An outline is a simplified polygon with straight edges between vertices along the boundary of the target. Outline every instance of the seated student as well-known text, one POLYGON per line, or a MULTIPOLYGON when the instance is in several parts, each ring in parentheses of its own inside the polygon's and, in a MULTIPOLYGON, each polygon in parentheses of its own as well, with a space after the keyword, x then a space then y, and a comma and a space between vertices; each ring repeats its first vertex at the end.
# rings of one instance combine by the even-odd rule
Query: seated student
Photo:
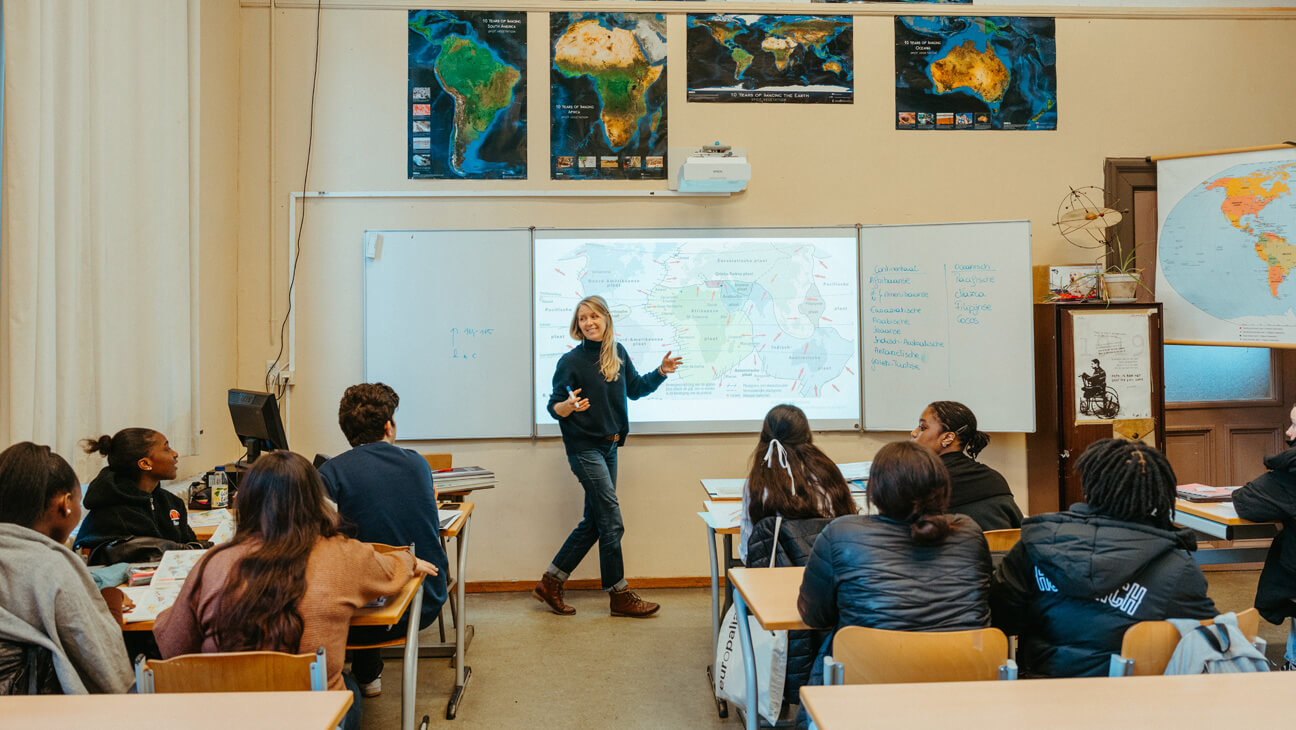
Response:
MULTIPOLYGON (((875 455, 870 471, 868 498, 879 514, 874 516, 855 515, 838 518, 820 533, 805 569, 798 600, 798 609, 805 624, 836 630, 846 625, 890 630, 947 631, 982 628, 989 625, 988 588, 991 570, 990 551, 979 527, 965 516, 945 513, 951 485, 945 467, 932 451, 913 442, 897 442, 884 445, 875 455)), ((811 684, 822 684, 822 657, 831 652, 831 641, 825 643, 813 665, 811 684)))
MULTIPOLYGON (((747 565, 754 566, 762 562, 748 559, 749 542, 753 526, 764 518, 780 515, 789 520, 836 517, 858 511, 839 469, 826 454, 813 444, 813 437, 807 418, 802 410, 794 405, 782 404, 772 408, 765 417, 742 496, 742 506, 739 553, 747 565)), ((807 548, 813 543, 817 530, 806 542, 807 548)), ((764 556, 767 563, 770 552, 766 549, 764 556)))
MULTIPOLYGON (((158 616, 153 633, 164 658, 188 653, 265 650, 310 654, 323 645, 327 653, 328 689, 359 691, 354 679, 342 673, 348 625, 356 610, 374 599, 396 593, 416 573, 436 574, 437 568, 406 551, 378 552, 374 547, 340 535, 338 515, 325 503, 323 486, 314 467, 302 456, 282 450, 261 455, 244 477, 236 496, 237 526, 232 541, 209 550, 187 578, 173 606, 158 616)), ((342 727, 358 728, 360 703, 357 698, 342 727)))
POLYGON ((126 428, 113 435, 81 441, 87 453, 99 452, 107 457, 108 463, 87 486, 84 503, 88 513, 78 532, 75 547, 90 550, 90 565, 154 560, 165 550, 194 546, 197 540, 187 521, 187 510, 183 499, 158 486, 162 481, 176 479, 178 456, 163 434, 150 429, 126 428), (130 538, 151 538, 136 547, 124 542, 130 538))
POLYGON ((914 440, 937 453, 949 472, 951 484, 949 511, 970 517, 985 531, 1020 527, 1023 516, 1004 477, 994 469, 974 460, 989 442, 989 435, 978 430, 976 417, 965 405, 952 401, 938 401, 930 404, 922 413, 918 425, 911 434, 914 440))
MULTIPOLYGON (((1291 423, 1286 432, 1288 449, 1279 454, 1265 458, 1264 464, 1268 471, 1234 492, 1231 499, 1240 518, 1258 522, 1281 521, 1283 528, 1273 540, 1260 577, 1254 604, 1266 621, 1280 625, 1285 618, 1296 617, 1296 534, 1292 534, 1296 527, 1296 406, 1290 411, 1291 423)), ((1285 656, 1284 670, 1296 670, 1296 618, 1292 618, 1285 656)))
POLYGON ((37 692, 70 694, 126 692, 134 683, 133 673, 123 640, 119 612, 115 617, 105 599, 111 600, 120 609, 123 594, 113 587, 99 592, 82 560, 63 544, 81 517, 81 491, 76 475, 66 461, 46 447, 25 441, 0 451, 0 570, 0 694, 27 694, 34 678, 37 692), (26 656, 35 653, 38 669, 30 673, 26 656))
POLYGON ((1176 477, 1164 454, 1143 443, 1108 438, 1092 444, 1076 462, 1085 502, 1072 505, 1068 511, 1038 515, 1023 520, 1021 540, 1009 551, 994 576, 991 591, 993 624, 1020 637, 1017 661, 1023 674, 1038 676, 1106 676, 1111 655, 1119 652, 1125 630, 1136 622, 1172 618, 1213 618, 1218 612, 1207 594, 1207 582, 1190 553, 1197 545, 1192 530, 1176 528, 1172 522, 1176 477))
MULTIPOLYGON (((404 546, 413 544, 417 556, 438 567, 438 574, 424 581, 420 629, 434 622, 447 598, 446 576, 448 561, 440 540, 436 496, 428 463, 419 453, 394 446, 396 431, 394 415, 400 399, 393 389, 382 383, 363 383, 347 388, 339 405, 339 426, 353 448, 323 463, 319 472, 349 531, 353 524, 357 540, 404 546)), ((383 664, 380 649, 352 651, 352 670, 365 697, 380 695, 383 664)), ((406 622, 389 627, 363 627, 352 630, 350 644, 373 644, 405 637, 406 622)))
MULTIPOLYGON (((832 519, 858 511, 838 467, 812 443, 812 433, 804 412, 796 406, 784 404, 773 407, 766 415, 743 495, 743 525, 750 527, 749 542, 742 543, 748 567, 767 567, 773 554, 777 566, 803 566, 819 533, 832 519), (774 552, 776 527, 778 551, 774 552)), ((784 700, 791 704, 800 704, 799 688, 808 682, 813 659, 828 633, 819 631, 790 631, 788 639, 784 700)))

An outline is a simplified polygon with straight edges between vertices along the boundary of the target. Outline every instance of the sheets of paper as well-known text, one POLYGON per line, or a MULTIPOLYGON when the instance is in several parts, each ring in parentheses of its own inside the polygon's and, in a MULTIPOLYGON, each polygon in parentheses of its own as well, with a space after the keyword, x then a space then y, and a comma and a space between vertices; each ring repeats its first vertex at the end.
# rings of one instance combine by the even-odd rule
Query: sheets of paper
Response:
POLYGON ((228 521, 233 522, 234 518, 231 512, 227 509, 222 509, 190 511, 187 516, 187 521, 191 528, 203 528, 219 526, 223 522, 228 521))
POLYGON ((448 529, 458 520, 463 513, 462 510, 442 508, 438 510, 439 524, 439 529, 443 530, 448 529))
POLYGON ((710 478, 701 480, 704 488, 712 499, 731 500, 741 499, 742 491, 747 483, 745 478, 710 478))
POLYGON ((838 463, 837 465, 842 474, 843 478, 848 481, 867 481, 871 465, 871 461, 866 461, 862 462, 858 462, 838 463))
POLYGON ((149 587, 157 589, 165 589, 172 586, 178 590, 195 565, 205 554, 207 550, 181 550, 164 552, 149 587))
POLYGON ((215 531, 209 539, 215 545, 223 544, 230 541, 233 537, 236 530, 236 525, 233 519, 219 523, 215 531))
POLYGON ((161 612, 172 605, 176 601, 181 584, 176 584, 172 587, 159 589, 149 586, 123 587, 119 590, 136 605, 128 612, 123 614, 124 620, 127 624, 148 621, 154 621, 161 612))

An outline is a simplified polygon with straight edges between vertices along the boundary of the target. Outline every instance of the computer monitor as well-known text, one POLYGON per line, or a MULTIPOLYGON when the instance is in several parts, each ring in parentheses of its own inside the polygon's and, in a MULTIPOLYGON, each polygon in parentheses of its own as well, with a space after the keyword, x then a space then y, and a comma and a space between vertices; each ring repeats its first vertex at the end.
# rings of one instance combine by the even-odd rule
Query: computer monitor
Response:
POLYGON ((239 439, 247 447, 246 463, 251 464, 263 451, 289 448, 275 396, 269 393, 231 389, 228 392, 228 404, 235 431, 239 439))

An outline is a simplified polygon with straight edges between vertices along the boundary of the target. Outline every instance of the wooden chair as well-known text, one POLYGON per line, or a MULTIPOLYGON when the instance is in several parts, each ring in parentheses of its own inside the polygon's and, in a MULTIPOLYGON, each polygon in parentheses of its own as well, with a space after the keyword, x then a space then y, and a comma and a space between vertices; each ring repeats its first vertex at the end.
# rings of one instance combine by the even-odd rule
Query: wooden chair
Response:
MULTIPOLYGON (((1135 624, 1127 629, 1123 637, 1120 654, 1111 656, 1109 677, 1130 676, 1163 675, 1181 638, 1179 631, 1168 621, 1144 621, 1135 624)), ((1237 614, 1238 627, 1245 636, 1263 652, 1264 640, 1258 638, 1259 615, 1255 607, 1237 614)), ((1202 625, 1211 624, 1214 620, 1202 620, 1202 625)))
POLYGON ((1007 637, 999 630, 994 628, 947 632, 917 632, 885 630, 851 626, 840 629, 833 640, 833 657, 826 660, 825 684, 867 684, 1017 679, 1016 663, 1009 658, 1007 637))
POLYGON ((422 455, 427 461, 433 472, 443 469, 448 469, 452 468, 452 455, 447 453, 426 453, 422 455))
POLYGON ((138 693, 285 691, 325 691, 328 685, 325 648, 321 647, 313 654, 293 654, 265 651, 187 654, 164 660, 149 660, 140 654, 135 663, 138 693))
POLYGON ((1002 551, 1008 551, 1020 540, 1021 532, 1020 528, 994 530, 983 532, 991 552, 1002 551))

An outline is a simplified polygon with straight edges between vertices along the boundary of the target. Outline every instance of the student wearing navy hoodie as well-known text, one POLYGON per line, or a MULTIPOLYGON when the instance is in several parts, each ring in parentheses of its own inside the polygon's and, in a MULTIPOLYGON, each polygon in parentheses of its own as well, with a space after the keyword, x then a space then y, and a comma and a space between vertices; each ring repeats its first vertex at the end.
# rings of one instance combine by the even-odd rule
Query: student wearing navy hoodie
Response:
POLYGON ((546 409, 559 423, 570 467, 585 491, 584 517, 573 530, 534 589, 533 596, 559 615, 574 615, 575 609, 563 601, 563 584, 595 543, 599 545, 601 585, 610 595, 610 609, 612 616, 647 617, 657 613, 660 605, 643 600, 627 587, 620 544, 624 529, 616 492, 617 448, 624 443, 628 432, 627 399, 638 399, 655 391, 683 360, 667 352, 657 370, 640 376, 623 346, 615 342, 612 318, 604 298, 592 295, 579 302, 568 330, 578 344, 560 358, 553 379, 553 391, 546 409))

